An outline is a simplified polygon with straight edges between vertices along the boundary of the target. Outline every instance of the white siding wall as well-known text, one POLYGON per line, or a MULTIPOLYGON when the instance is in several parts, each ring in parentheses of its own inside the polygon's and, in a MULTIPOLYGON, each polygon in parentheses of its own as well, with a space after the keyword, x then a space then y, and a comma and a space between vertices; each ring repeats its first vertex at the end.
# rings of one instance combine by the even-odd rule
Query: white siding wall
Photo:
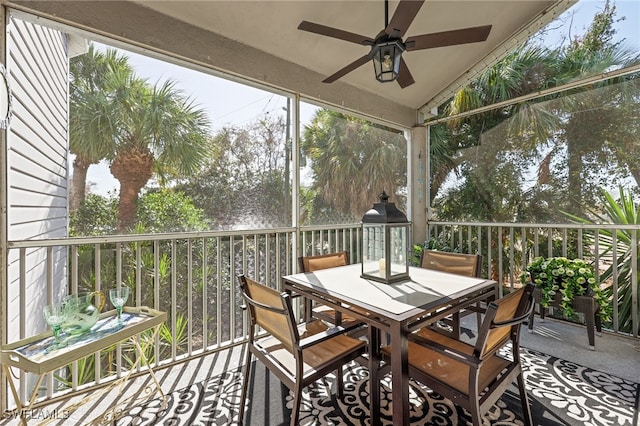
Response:
MULTIPOLYGON (((8 179, 7 183, 8 227, 8 240, 67 237, 68 189, 68 67, 67 36, 59 31, 11 17, 7 30, 7 64, 13 97, 13 116, 7 138, 8 179)), ((8 342, 14 341, 46 330, 46 325, 42 317, 42 306, 52 300, 58 302, 65 289, 67 264, 66 251, 41 249, 24 252, 26 277, 24 283, 19 280, 20 259, 18 250, 11 250, 8 259, 8 342), (21 305, 26 313, 22 322, 20 317, 21 305), (52 273, 47 277, 48 267, 52 273)))

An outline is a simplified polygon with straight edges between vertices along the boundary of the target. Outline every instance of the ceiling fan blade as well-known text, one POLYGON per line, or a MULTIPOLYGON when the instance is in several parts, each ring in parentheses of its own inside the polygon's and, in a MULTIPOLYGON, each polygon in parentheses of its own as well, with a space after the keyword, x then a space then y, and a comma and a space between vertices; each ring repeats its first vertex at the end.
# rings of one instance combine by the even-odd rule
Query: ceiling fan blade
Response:
POLYGON ((396 79, 401 88, 404 88, 410 85, 415 83, 415 81, 406 63, 402 57, 401 59, 399 73, 396 79))
POLYGON ((335 81, 350 72, 358 68, 363 65, 370 60, 370 55, 365 55, 348 65, 338 71, 332 75, 323 80, 324 83, 331 83, 335 81))
POLYGON ((485 41, 489 34, 492 27, 490 24, 486 26, 473 27, 436 33, 413 36, 406 39, 405 44, 407 51, 419 50, 424 49, 463 44, 485 41))
POLYGON ((306 21, 302 21, 297 28, 301 30, 326 36, 363 45, 368 45, 370 46, 374 44, 374 40, 368 37, 342 30, 306 21))
POLYGON ((385 33, 392 38, 402 38, 407 31, 424 2, 424 0, 401 0, 396 9, 393 16, 385 29, 385 33))

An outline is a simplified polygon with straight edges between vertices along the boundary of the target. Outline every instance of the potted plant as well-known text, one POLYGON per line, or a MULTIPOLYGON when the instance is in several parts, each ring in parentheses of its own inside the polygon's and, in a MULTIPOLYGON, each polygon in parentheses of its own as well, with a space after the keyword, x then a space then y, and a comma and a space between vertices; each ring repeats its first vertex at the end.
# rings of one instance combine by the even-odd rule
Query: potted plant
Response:
POLYGON ((592 297, 600 307, 599 314, 602 321, 610 321, 611 308, 608 299, 600 287, 593 266, 580 259, 568 259, 564 257, 554 257, 550 258, 536 257, 521 275, 520 280, 523 284, 532 281, 540 293, 540 305, 545 308, 554 305, 561 308, 569 318, 575 318, 576 313, 575 304, 576 297, 583 296, 592 297))

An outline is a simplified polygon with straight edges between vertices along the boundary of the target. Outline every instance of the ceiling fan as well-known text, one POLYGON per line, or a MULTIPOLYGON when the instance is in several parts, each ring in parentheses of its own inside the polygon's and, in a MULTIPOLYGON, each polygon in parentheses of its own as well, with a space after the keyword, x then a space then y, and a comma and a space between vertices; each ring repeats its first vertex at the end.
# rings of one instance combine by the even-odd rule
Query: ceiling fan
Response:
POLYGON ((374 38, 368 37, 320 24, 304 21, 299 24, 298 29, 371 47, 371 51, 367 54, 347 65, 322 81, 330 84, 373 59, 377 79, 382 82, 397 80, 402 89, 416 82, 402 57, 402 52, 486 41, 492 26, 490 25, 412 36, 403 41, 402 39, 423 4, 425 0, 400 0, 391 20, 388 19, 388 0, 385 0, 385 28, 374 38))

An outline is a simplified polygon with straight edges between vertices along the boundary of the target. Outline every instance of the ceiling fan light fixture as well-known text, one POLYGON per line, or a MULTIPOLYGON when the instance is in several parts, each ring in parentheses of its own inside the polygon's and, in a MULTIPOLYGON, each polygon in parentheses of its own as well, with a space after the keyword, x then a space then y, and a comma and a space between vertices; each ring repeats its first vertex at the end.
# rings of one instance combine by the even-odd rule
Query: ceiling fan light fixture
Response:
POLYGON ((374 70, 377 80, 381 82, 390 82, 396 80, 400 71, 401 55, 406 50, 400 39, 396 40, 392 40, 377 44, 372 48, 371 55, 373 59, 374 70))

